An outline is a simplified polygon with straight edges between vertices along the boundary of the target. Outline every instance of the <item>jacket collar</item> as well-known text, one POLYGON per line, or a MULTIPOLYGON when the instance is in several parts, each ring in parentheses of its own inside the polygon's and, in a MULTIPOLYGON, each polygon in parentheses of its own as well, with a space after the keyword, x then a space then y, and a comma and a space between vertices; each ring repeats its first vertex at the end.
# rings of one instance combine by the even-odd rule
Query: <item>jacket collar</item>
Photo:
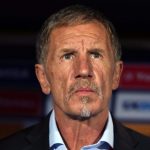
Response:
POLYGON ((48 150, 49 148, 49 118, 51 113, 49 113, 46 118, 37 125, 35 126, 37 127, 33 127, 33 130, 27 134, 26 139, 29 144, 26 148, 23 149, 26 150, 48 150))
POLYGON ((139 136, 136 136, 134 139, 134 133, 132 136, 132 131, 129 129, 125 127, 120 123, 114 119, 113 118, 114 128, 114 149, 117 150, 136 150, 136 148, 139 142, 139 136))
MULTIPOLYGON (((49 120, 51 113, 51 111, 44 120, 39 124, 35 127, 33 127, 33 130, 27 134, 26 139, 29 144, 24 150, 48 150, 49 148, 49 120)), ((133 132, 129 130, 131 129, 127 129, 123 126, 117 121, 113 118, 114 130, 114 149, 117 150, 136 150, 136 148, 139 142, 139 137, 137 134, 135 138, 134 139, 134 134, 131 133, 133 132)))

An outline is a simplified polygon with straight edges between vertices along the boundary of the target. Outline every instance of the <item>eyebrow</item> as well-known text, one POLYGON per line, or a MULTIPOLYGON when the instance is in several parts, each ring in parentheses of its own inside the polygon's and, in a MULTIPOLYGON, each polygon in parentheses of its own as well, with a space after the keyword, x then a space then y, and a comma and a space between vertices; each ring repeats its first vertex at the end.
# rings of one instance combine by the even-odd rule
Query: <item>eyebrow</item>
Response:
POLYGON ((62 50, 61 48, 61 53, 77 53, 77 50, 76 50, 72 48, 63 48, 62 50))
MULTIPOLYGON (((61 51, 61 53, 77 53, 79 51, 73 48, 62 48, 61 51)), ((89 48, 88 50, 87 48, 87 53, 96 52, 100 53, 104 53, 104 50, 99 48, 89 48)))
POLYGON ((99 48, 91 48, 87 50, 89 51, 87 52, 97 52, 104 53, 104 50, 99 48))

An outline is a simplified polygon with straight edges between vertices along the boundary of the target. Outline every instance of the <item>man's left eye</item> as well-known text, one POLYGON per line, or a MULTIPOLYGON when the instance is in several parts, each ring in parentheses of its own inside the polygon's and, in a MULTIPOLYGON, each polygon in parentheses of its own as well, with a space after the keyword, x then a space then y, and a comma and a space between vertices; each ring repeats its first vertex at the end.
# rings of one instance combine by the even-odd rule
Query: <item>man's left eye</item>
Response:
POLYGON ((100 58, 101 56, 99 52, 92 52, 90 53, 91 57, 92 58, 100 58))

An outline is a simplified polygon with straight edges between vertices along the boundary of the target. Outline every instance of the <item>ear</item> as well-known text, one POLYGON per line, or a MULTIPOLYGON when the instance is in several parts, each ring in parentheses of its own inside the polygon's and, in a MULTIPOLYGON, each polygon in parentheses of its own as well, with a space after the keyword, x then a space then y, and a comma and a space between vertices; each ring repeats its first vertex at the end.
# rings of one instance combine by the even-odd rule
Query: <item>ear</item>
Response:
POLYGON ((46 95, 50 94, 50 86, 48 81, 47 78, 44 67, 42 64, 36 64, 35 67, 35 72, 38 80, 40 84, 42 90, 44 94, 48 94, 46 95))
POLYGON ((113 81, 112 88, 113 90, 117 89, 119 85, 120 79, 122 73, 123 67, 123 62, 121 61, 117 61, 115 65, 114 73, 113 77, 113 81))

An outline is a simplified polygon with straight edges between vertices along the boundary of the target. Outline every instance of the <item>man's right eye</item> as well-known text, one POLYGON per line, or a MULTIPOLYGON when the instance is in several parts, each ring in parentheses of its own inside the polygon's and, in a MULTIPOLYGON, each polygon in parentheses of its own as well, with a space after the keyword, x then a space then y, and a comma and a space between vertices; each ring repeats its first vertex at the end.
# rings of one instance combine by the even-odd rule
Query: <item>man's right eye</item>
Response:
POLYGON ((72 58, 74 57, 73 53, 68 53, 63 55, 63 59, 68 60, 74 59, 72 58))

